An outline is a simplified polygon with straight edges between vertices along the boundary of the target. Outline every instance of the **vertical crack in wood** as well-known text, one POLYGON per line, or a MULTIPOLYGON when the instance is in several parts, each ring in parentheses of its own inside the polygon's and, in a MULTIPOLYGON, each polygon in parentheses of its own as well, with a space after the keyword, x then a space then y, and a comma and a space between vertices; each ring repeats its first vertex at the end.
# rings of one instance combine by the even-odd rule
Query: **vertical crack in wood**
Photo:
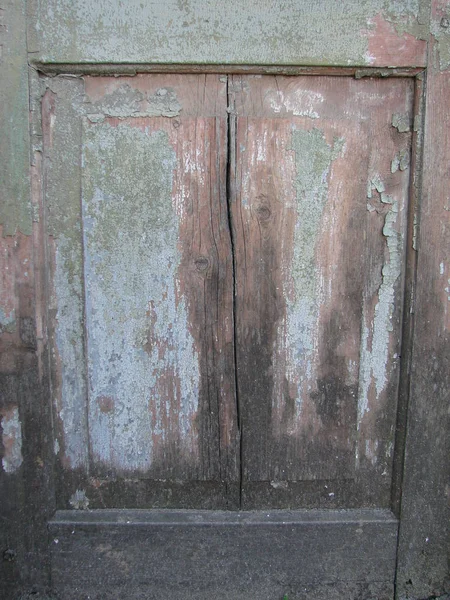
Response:
POLYGON ((235 190, 236 142, 236 133, 237 121, 235 111, 234 93, 230 86, 230 74, 227 78, 227 154, 226 177, 226 199, 232 261, 233 302, 232 314, 234 335, 233 336, 234 368, 236 411, 236 415, 238 431, 239 453, 239 508, 242 507, 243 462, 243 430, 241 420, 237 357, 237 333, 236 310, 236 263, 235 240, 232 217, 231 204, 235 199, 236 195, 235 190))

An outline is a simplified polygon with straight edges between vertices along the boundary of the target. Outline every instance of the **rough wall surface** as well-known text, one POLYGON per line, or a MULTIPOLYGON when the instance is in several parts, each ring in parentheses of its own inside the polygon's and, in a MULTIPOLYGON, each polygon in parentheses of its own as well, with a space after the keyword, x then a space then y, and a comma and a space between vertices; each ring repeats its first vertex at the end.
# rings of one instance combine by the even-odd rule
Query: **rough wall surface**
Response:
POLYGON ((35 60, 50 63, 168 63, 337 65, 390 66, 410 64, 424 65, 427 33, 428 0, 344 0, 340 2, 325 0, 288 0, 284 2, 265 0, 214 2, 187 0, 174 0, 145 2, 133 0, 123 3, 112 0, 101 0, 94 3, 89 0, 31 0, 30 5, 30 49, 35 60))

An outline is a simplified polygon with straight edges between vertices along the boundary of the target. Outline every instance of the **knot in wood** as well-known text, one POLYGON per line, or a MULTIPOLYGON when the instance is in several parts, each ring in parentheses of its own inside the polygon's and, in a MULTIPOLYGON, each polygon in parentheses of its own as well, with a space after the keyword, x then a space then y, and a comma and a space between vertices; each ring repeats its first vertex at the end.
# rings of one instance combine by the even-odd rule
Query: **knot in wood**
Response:
POLYGON ((201 256, 196 259, 195 259, 194 263, 196 268, 200 273, 204 273, 208 269, 210 262, 208 258, 204 256, 201 256))
POLYGON ((266 221, 270 219, 272 214, 270 209, 268 206, 264 205, 259 205, 255 208, 255 212, 256 214, 258 219, 262 221, 266 221))

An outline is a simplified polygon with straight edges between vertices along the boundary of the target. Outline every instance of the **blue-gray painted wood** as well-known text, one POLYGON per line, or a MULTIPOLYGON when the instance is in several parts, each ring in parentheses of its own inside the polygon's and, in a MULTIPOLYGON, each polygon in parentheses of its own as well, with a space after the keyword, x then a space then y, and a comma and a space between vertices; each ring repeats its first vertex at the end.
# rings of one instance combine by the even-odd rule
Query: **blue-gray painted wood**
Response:
POLYGON ((336 3, 325 0, 290 0, 280 3, 263 0, 240 1, 172 0, 147 2, 132 0, 122 3, 112 0, 31 0, 30 5, 29 47, 32 59, 48 63, 158 63, 267 64, 389 66, 404 65, 421 66, 424 62, 425 43, 428 33, 427 23, 429 9, 427 0, 342 0, 336 3))

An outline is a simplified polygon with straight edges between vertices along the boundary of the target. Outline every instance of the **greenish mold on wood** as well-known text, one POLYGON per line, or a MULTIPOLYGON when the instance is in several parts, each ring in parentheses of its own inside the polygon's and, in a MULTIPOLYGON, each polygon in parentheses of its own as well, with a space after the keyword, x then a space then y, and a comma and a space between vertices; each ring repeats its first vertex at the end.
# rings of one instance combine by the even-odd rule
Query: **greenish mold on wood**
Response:
POLYGON ((181 256, 179 248, 179 207, 172 198, 173 176, 176 158, 167 133, 149 124, 142 126, 128 122, 91 124, 86 119, 84 128, 82 197, 87 331, 87 356, 89 367, 89 427, 91 447, 95 463, 127 471, 146 470, 152 467, 159 444, 175 443, 188 452, 197 446, 196 419, 200 380, 198 356, 190 330, 187 307, 178 277, 181 256), (180 408, 171 418, 175 420, 168 431, 165 420, 175 404, 180 408))
POLYGON ((165 2, 147 3, 137 0, 120 3, 113 0, 103 0, 93 3, 89 0, 32 0, 30 8, 30 46, 35 60, 50 63, 147 63, 293 65, 320 65, 361 66, 370 65, 369 39, 377 25, 377 18, 385 21, 399 37, 408 34, 418 39, 427 39, 429 11, 429 0, 344 0, 337 2, 326 0, 288 1, 279 4, 264 0, 218 2, 169 0, 165 2))
POLYGON ((29 152, 28 107, 28 73, 26 43, 26 20, 24 0, 10 0, 3 3, 0 15, 2 21, 0 31, 0 48, 2 52, 0 63, 0 76, 2 84, 0 91, 0 137, 2 141, 0 153, 0 184, 1 188, 0 223, 3 227, 3 235, 13 235, 18 231, 29 236, 32 231, 32 217, 29 181, 29 169, 30 165, 29 152))
POLYGON ((15 310, 13 309, 8 311, 7 309, 2 309, 0 306, 0 333, 6 332, 9 333, 16 331, 16 325, 15 310))

